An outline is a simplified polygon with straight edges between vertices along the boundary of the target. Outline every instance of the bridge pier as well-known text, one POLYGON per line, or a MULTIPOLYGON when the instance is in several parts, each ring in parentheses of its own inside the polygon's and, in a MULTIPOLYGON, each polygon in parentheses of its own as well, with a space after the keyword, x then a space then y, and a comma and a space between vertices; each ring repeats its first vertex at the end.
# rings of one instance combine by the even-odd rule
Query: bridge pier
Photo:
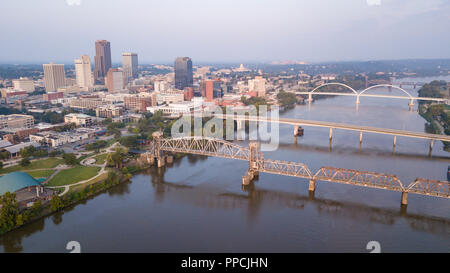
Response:
POLYGON ((358 94, 356 97, 356 104, 360 104, 360 99, 358 94))
POLYGON ((415 100, 411 99, 408 105, 409 107, 409 111, 412 111, 414 106, 414 101, 415 100))
POLYGON ((332 141, 333 133, 333 128, 330 127, 329 137, 330 143, 332 141))
POLYGON ((310 92, 308 95, 308 99, 307 100, 309 104, 312 103, 313 100, 312 95, 310 92))
POLYGON ((237 124, 237 139, 240 140, 245 140, 245 120, 238 120, 240 119, 236 120, 237 124))
POLYGON ((294 128, 294 137, 301 136, 303 136, 304 132, 304 129, 301 127, 297 125, 295 125, 294 128))
POLYGON ((164 156, 161 156, 157 158, 157 167, 159 168, 164 166, 165 164, 165 160, 164 156))
POLYGON ((402 192, 401 199, 401 205, 406 206, 408 205, 408 192, 402 192))
POLYGON ((258 175, 259 177, 258 166, 258 160, 259 156, 260 144, 259 142, 250 142, 249 147, 250 151, 249 156, 249 168, 246 175, 242 176, 242 185, 249 185, 258 175))
POLYGON ((309 192, 314 192, 316 187, 316 180, 312 179, 310 179, 309 182, 309 189, 308 187, 309 192))
POLYGON ((363 133, 364 132, 360 131, 360 137, 359 142, 361 146, 362 143, 363 133))
POLYGON ((168 164, 172 164, 174 160, 174 157, 172 155, 168 155, 166 158, 166 163, 168 164))
POLYGON ((434 139, 431 139, 430 141, 429 152, 429 156, 432 156, 432 152, 434 145, 434 139))

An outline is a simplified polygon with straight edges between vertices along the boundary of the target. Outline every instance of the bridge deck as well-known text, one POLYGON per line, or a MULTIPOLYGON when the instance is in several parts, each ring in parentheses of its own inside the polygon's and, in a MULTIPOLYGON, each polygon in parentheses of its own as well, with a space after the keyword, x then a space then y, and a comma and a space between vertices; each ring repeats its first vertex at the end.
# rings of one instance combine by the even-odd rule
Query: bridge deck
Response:
MULTIPOLYGON (((278 160, 266 159, 262 153, 258 152, 253 159, 256 163, 255 171, 256 171, 315 180, 327 181, 331 182, 382 189, 446 198, 450 198, 450 183, 445 181, 428 180, 419 178, 406 187, 402 183, 395 175, 372 172, 330 167, 322 167, 313 175, 307 166, 302 163, 278 160)), ((153 143, 148 150, 156 156, 157 146, 162 151, 178 153, 186 153, 227 158, 250 161, 252 154, 249 148, 225 141, 211 138, 185 137, 184 138, 162 139, 153 143)))
POLYGON ((282 124, 305 126, 322 127, 355 131, 362 132, 374 133, 391 135, 409 137, 425 139, 446 141, 450 141, 450 136, 445 135, 433 134, 418 132, 395 129, 381 128, 373 127, 369 126, 355 125, 340 123, 321 121, 306 120, 300 119, 281 118, 273 120, 270 118, 265 118, 253 116, 229 115, 216 115, 216 117, 226 119, 227 117, 236 120, 254 121, 267 122, 274 122, 282 124))

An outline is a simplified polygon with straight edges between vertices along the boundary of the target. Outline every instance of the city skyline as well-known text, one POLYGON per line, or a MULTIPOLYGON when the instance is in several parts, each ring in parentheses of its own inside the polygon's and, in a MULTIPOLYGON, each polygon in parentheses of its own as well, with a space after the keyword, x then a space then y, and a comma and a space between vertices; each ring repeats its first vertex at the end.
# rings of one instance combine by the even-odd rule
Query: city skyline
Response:
POLYGON ((293 60, 311 62, 450 58, 448 50, 450 39, 447 34, 450 4, 442 0, 404 2, 396 0, 373 1, 355 0, 336 3, 332 1, 267 1, 259 2, 251 0, 237 6, 235 1, 216 3, 200 0, 188 4, 173 0, 168 3, 144 3, 136 1, 109 1, 107 9, 112 13, 107 16, 99 15, 86 22, 77 20, 81 15, 89 16, 98 13, 104 1, 82 1, 80 5, 68 5, 66 1, 51 1, 45 0, 28 3, 29 8, 23 10, 23 0, 1 3, 0 8, 12 11, 1 18, 0 22, 9 26, 3 36, 9 41, 0 45, 0 63, 69 63, 76 57, 85 54, 94 59, 93 41, 103 39, 112 43, 112 63, 120 63, 122 52, 135 52, 139 54, 141 63, 171 63, 176 56, 189 56, 198 63, 207 62, 264 62, 284 60, 293 60), (12 25, 6 23, 11 20, 9 15, 22 10, 27 19, 12 25), (126 7, 134 11, 132 16, 125 15, 121 20, 116 14, 126 7), (52 32, 43 32, 51 23, 49 18, 60 22, 52 32), (175 17, 186 23, 175 27, 171 20, 175 17), (122 26, 125 20, 134 26, 125 32, 122 26), (215 21, 207 20, 214 10, 215 21), (174 37, 184 42, 175 44, 174 37), (143 15, 153 10, 151 17, 143 15), (407 29, 413 29, 415 34, 408 33, 407 29), (20 52, 27 52, 26 57, 20 52), (181 8, 174 9, 175 4, 181 8), (434 24, 430 21, 443 23, 434 24))

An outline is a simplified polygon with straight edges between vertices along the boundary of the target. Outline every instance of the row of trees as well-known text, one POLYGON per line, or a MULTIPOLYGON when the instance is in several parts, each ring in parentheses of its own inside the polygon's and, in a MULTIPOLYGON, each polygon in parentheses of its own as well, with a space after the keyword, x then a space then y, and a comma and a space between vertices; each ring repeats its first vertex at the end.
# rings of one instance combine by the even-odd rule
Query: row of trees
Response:
POLYGON ((1 204, 0 213, 0 235, 22 225, 26 222, 35 217, 39 216, 42 212, 43 208, 41 200, 35 202, 31 208, 24 210, 20 209, 14 193, 6 192, 4 195, 0 196, 0 206, 1 204))

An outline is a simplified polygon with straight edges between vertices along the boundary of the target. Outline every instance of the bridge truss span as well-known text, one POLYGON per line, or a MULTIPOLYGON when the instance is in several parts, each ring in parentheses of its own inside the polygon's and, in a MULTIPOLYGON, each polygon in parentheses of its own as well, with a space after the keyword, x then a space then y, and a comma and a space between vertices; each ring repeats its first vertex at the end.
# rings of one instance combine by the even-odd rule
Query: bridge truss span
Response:
POLYGON ((242 160, 249 160, 250 152, 248 148, 226 141, 218 139, 213 138, 201 137, 184 137, 180 138, 162 138, 160 144, 160 150, 169 152, 180 153, 186 153, 227 158, 242 160))
POLYGON ((437 197, 450 198, 450 183, 445 181, 441 181, 421 178, 417 178, 415 181, 410 184, 406 190, 410 193, 435 196, 437 197))
POLYGON ((297 177, 310 179, 312 177, 311 172, 307 166, 303 163, 283 161, 277 160, 264 159, 257 162, 257 170, 261 172, 297 177))
POLYGON ((360 171, 348 169, 339 168, 331 167, 321 167, 313 177, 314 180, 317 180, 333 182, 342 183, 381 189, 386 189, 395 191, 404 192, 405 188, 397 176, 389 174, 378 173, 366 171, 360 171))
MULTIPOLYGON (((198 137, 163 138, 161 133, 153 139, 147 153, 142 155, 149 163, 153 164, 156 158, 159 167, 164 166, 165 156, 162 152, 177 153, 183 153, 226 158, 249 161, 249 169, 242 178, 242 183, 244 186, 249 184, 260 172, 309 179, 309 191, 313 193, 315 191, 316 181, 323 181, 395 191, 402 193, 401 204, 407 206, 409 193, 438 197, 445 198, 450 198, 450 183, 445 181, 441 181, 418 178, 406 187, 396 175, 381 173, 340 168, 323 166, 314 175, 304 163, 270 159, 266 159, 260 150, 258 142, 250 142, 248 147, 241 146, 232 142, 214 138, 198 137)), ((173 162, 173 158, 169 161, 173 162)))

